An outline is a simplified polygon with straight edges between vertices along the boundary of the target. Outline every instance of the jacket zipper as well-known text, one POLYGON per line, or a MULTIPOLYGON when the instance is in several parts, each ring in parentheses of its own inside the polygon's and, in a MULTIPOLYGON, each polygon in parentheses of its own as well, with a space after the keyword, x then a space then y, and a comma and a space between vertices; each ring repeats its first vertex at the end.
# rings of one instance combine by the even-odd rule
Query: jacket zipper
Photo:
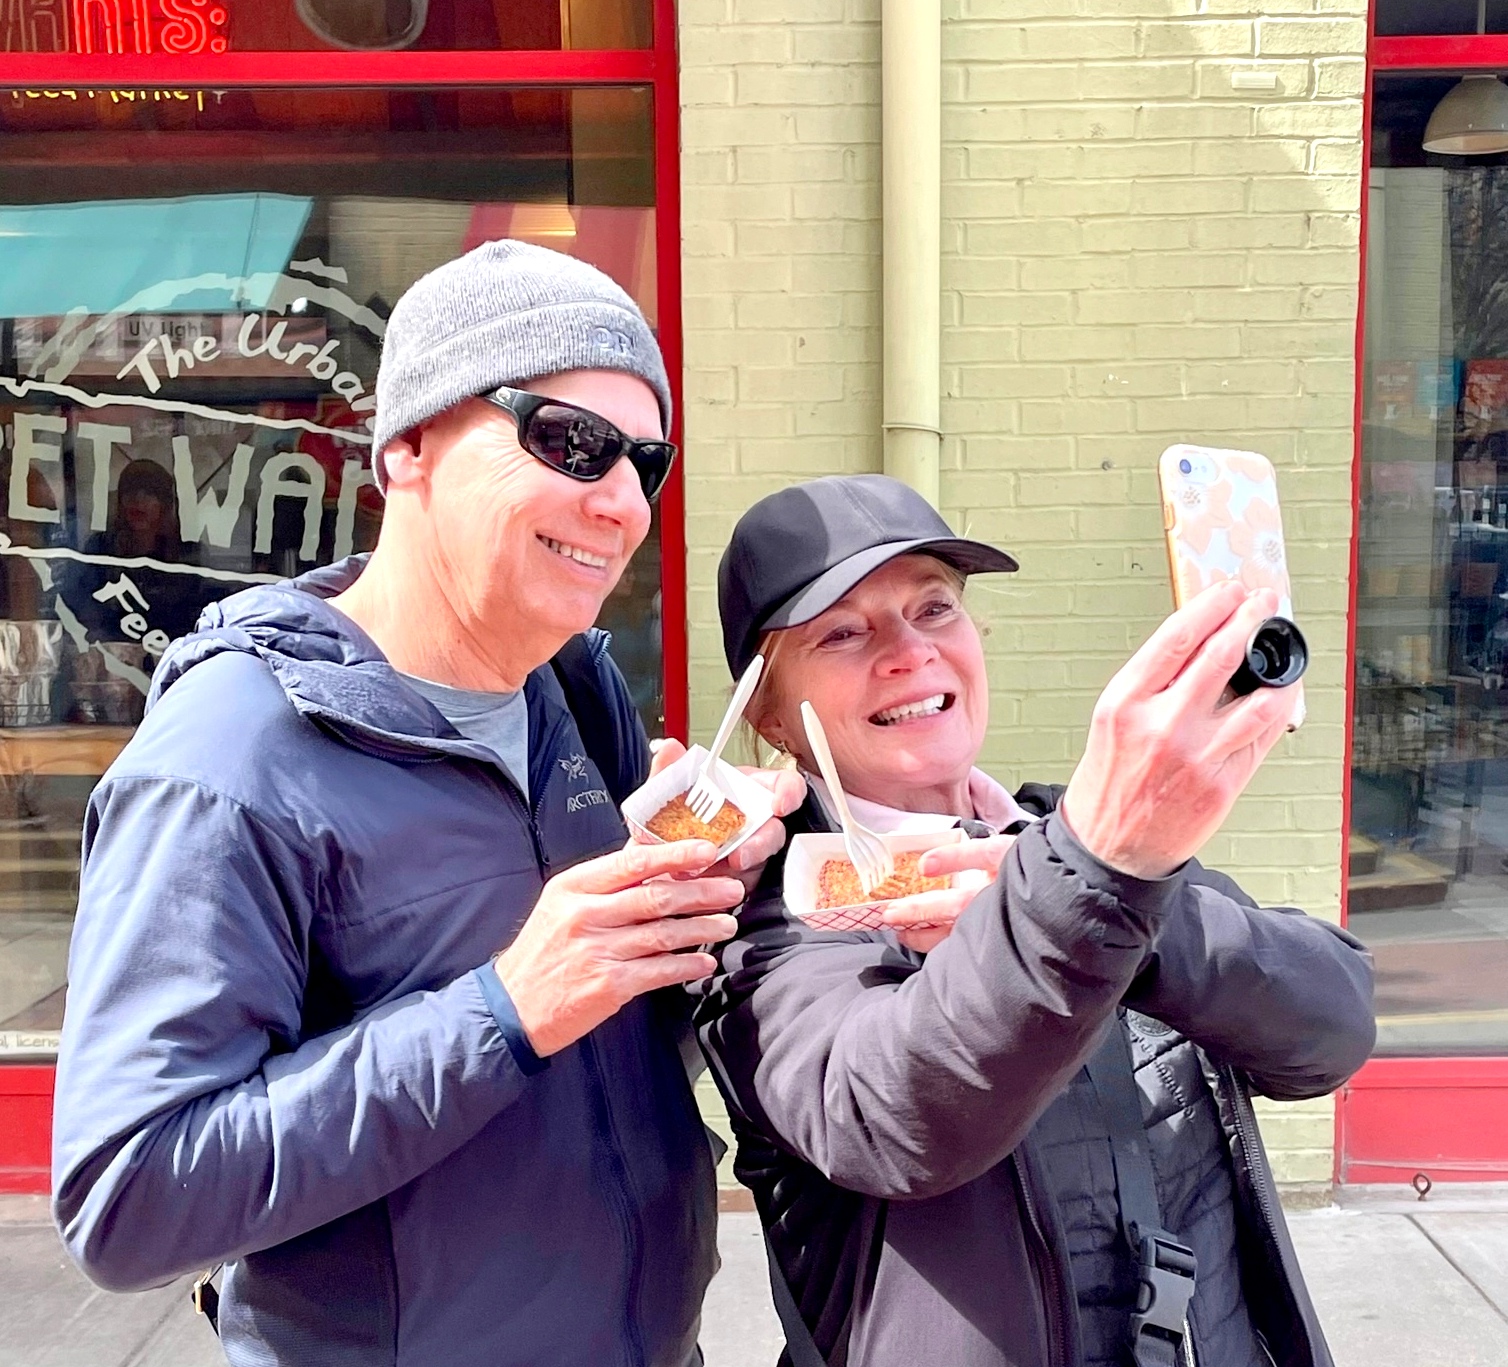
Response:
MULTIPOLYGON (((581 1041, 583 1061, 590 1076, 599 1125, 609 1137, 608 1156, 612 1174, 608 1193, 623 1245, 629 1253, 630 1273, 626 1296, 625 1339, 633 1367, 646 1367, 647 1361, 636 1314, 642 1293, 640 1252, 643 1240, 629 1195, 629 1184, 620 1149, 599 1055, 590 1034, 581 1041)), ((494 758, 487 761, 496 771, 505 790, 517 800, 526 817, 536 863, 543 882, 554 872, 545 852, 539 823, 547 783, 535 784, 530 773, 530 790, 538 789, 537 796, 527 797, 504 766, 494 758)), ((395 747, 387 744, 385 735, 356 725, 369 749, 378 750, 380 743, 400 757, 413 758, 409 746, 395 747)), ((450 753, 419 744, 412 747, 432 762, 454 757, 450 753)), ((553 744, 559 728, 558 722, 540 750, 553 752, 553 744)))
POLYGON ((1047 1313, 1049 1344, 1049 1361, 1062 1367, 1073 1367, 1067 1361, 1065 1353, 1066 1333, 1062 1323, 1063 1303, 1063 1286, 1054 1251, 1039 1217, 1026 1171, 1016 1154, 1011 1159, 1021 1200, 1037 1249, 1035 1260, 1043 1272, 1043 1279, 1047 1285, 1044 1300, 1047 1313))
MULTIPOLYGON (((1232 1111, 1238 1138, 1263 1222, 1263 1233, 1290 1290, 1294 1283, 1296 1270, 1290 1266, 1277 1233, 1274 1213, 1276 1194, 1270 1188, 1270 1176, 1266 1164, 1253 1156, 1261 1152, 1254 1109, 1244 1084, 1230 1065, 1219 1065, 1219 1075, 1230 1091, 1233 1100, 1232 1111)), ((1313 1344, 1308 1342, 1308 1327, 1295 1305, 1295 1322, 1303 1334, 1313 1361, 1313 1344)), ((1271 1358, 1271 1353, 1264 1341, 1262 1346, 1271 1358)))
POLYGON ((1254 1111, 1248 1121, 1249 1103, 1237 1077, 1229 1066, 1222 1065, 1220 1071, 1233 1096, 1233 1115, 1258 1202, 1266 1227, 1266 1233, 1276 1242, 1273 1226, 1273 1214, 1270 1196, 1267 1188, 1265 1168, 1253 1162, 1251 1157, 1256 1139, 1254 1111))
POLYGON ((612 1180, 607 1184, 621 1239, 626 1252, 629 1271, 626 1300, 625 1337, 630 1359, 637 1367, 645 1367, 646 1358, 637 1318, 641 1289, 642 1256, 640 1232, 627 1194, 629 1185, 616 1127, 606 1093, 601 1062, 596 1043, 590 1034, 581 1040, 583 1059, 591 1076, 599 1121, 608 1141, 606 1148, 612 1180))
MULTIPOLYGON (((519 795, 527 816, 536 856, 536 862, 546 882, 553 873, 553 867, 549 862, 544 851, 539 819, 543 809, 545 793, 548 787, 548 769, 545 781, 535 784, 533 773, 529 774, 531 795, 527 800, 505 773, 509 787, 519 795)), ((545 738, 541 751, 553 754, 556 739, 560 729, 558 721, 555 726, 545 738)), ((531 745, 531 755, 535 752, 531 745)))
MULTIPOLYGON (((642 1235, 630 1195, 630 1185, 605 1080, 601 1057, 595 1039, 589 1034, 580 1041, 583 1060, 590 1078, 599 1128, 608 1138, 607 1151, 610 1179, 605 1185, 622 1243, 627 1254, 629 1273, 625 1301, 625 1340, 630 1362, 637 1367, 645 1367, 647 1360, 637 1316, 642 1292, 642 1235)), ((540 783, 535 798, 524 803, 539 869, 547 881, 553 870, 544 852, 539 821, 543 808, 546 783, 540 783)), ((558 727, 547 738, 542 750, 552 752, 558 727)), ((518 793, 510 779, 508 786, 518 793)))

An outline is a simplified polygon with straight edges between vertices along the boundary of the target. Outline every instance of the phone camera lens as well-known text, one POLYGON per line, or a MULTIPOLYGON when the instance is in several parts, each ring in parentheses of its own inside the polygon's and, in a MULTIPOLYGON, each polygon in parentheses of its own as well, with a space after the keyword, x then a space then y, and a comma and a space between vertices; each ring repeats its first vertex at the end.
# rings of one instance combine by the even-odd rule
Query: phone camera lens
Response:
POLYGON ((1187 475, 1192 474, 1192 463, 1187 459, 1182 459, 1179 463, 1179 469, 1182 474, 1187 475))
POLYGON ((1247 695, 1260 687, 1286 687, 1297 681, 1305 672, 1308 662, 1307 644, 1297 626, 1286 618, 1269 618, 1260 625, 1249 643, 1246 659, 1230 682, 1231 690, 1239 696, 1247 695))

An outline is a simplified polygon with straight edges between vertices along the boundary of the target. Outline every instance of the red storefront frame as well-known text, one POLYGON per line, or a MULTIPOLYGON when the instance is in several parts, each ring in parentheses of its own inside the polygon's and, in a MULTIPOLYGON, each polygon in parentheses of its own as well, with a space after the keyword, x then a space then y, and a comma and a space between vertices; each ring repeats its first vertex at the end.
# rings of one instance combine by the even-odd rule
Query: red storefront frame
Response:
MULTIPOLYGON (((1337 1097, 1334 1180, 1341 1183, 1408 1183, 1421 1173, 1433 1182, 1508 1180, 1508 1058, 1497 1057, 1373 1058, 1337 1097)), ((1369 37, 1363 132, 1359 292, 1356 340, 1355 452, 1353 462, 1353 528, 1350 563, 1347 658, 1355 661, 1365 395, 1365 325, 1370 165, 1374 79, 1377 72, 1464 74, 1474 71, 1508 71, 1508 34, 1380 37, 1373 33, 1369 37)), ((1354 696, 1354 671, 1347 671, 1347 733, 1344 769, 1342 869, 1349 867, 1354 696)), ((1342 922, 1347 920, 1346 889, 1342 882, 1342 922)), ((1375 28, 1376 0, 1372 0, 1370 19, 1375 28)))
POLYGON ((55 1068, 49 1065, 9 1065, 0 1068, 0 1193, 42 1193, 48 1191, 51 1115, 55 1068))
MULTIPOLYGON (((217 55, 0 53, 0 87, 30 89, 186 89, 445 86, 648 86, 653 97, 657 279, 659 336, 676 400, 671 438, 682 445, 681 372, 682 363, 679 94, 675 0, 653 0, 653 47, 642 51, 544 51, 298 52, 240 52, 217 55)), ((0 1064, 0 1193, 46 1193, 50 1187, 50 1138, 54 1067, 49 1062, 0 1064)), ((689 722, 686 605, 684 468, 679 461, 661 496, 661 580, 666 734, 686 740, 689 722)))

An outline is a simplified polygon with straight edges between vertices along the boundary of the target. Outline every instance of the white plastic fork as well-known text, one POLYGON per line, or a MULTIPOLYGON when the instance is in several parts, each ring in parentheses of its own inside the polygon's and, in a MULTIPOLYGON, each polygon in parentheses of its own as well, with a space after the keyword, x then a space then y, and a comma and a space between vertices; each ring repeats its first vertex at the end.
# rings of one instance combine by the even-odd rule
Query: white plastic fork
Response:
POLYGON ((759 682, 764 664, 764 656, 757 654, 740 679, 706 759, 695 782, 686 795, 686 805, 701 822, 710 823, 721 809, 726 797, 712 780, 715 765, 728 741, 737 722, 742 716, 759 682))
POLYGON ((895 873, 895 864, 893 855, 880 836, 860 824, 852 815, 821 723, 809 701, 802 701, 801 712, 806 734, 821 773, 834 801, 842 830, 845 851, 858 874, 863 891, 868 895, 895 873))

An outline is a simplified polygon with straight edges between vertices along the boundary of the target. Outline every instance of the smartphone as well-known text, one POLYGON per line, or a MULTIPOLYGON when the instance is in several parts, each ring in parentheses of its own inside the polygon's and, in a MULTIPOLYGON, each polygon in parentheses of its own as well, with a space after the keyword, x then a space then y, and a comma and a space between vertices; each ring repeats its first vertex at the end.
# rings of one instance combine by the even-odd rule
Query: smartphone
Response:
MULTIPOLYGON (((1167 448, 1159 460, 1159 477, 1175 607, 1181 607, 1205 588, 1228 579, 1240 580, 1249 590, 1272 589, 1280 596, 1276 615, 1293 620, 1293 603, 1274 468, 1262 454, 1181 444, 1167 448)), ((1290 728, 1297 728, 1305 718, 1303 682, 1291 685, 1296 698, 1290 728)))

